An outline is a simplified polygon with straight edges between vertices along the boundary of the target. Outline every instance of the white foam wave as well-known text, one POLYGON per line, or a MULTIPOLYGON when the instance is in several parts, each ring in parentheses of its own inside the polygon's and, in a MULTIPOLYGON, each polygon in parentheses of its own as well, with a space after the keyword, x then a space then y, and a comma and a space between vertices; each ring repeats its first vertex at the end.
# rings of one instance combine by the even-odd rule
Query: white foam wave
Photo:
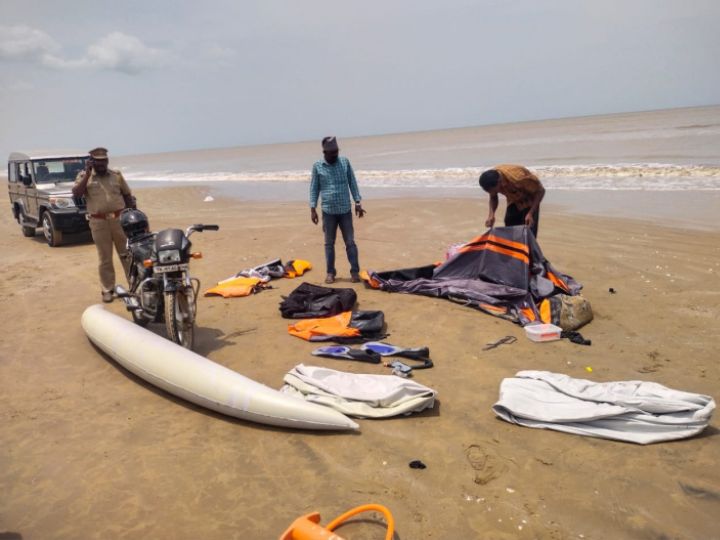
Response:
MULTIPOLYGON (((708 165, 684 165, 653 163, 559 165, 530 167, 539 176, 545 185, 553 189, 572 190, 646 190, 655 191, 720 190, 720 166, 708 165)), ((476 188, 478 176, 488 167, 464 167, 460 168, 383 170, 360 170, 355 172, 361 186, 376 187, 399 187, 476 188)), ((125 176, 130 180, 140 182, 145 181, 183 183, 226 182, 309 182, 310 176, 308 170, 295 170, 260 172, 186 172, 170 170, 150 171, 137 171, 125 170, 125 176)))

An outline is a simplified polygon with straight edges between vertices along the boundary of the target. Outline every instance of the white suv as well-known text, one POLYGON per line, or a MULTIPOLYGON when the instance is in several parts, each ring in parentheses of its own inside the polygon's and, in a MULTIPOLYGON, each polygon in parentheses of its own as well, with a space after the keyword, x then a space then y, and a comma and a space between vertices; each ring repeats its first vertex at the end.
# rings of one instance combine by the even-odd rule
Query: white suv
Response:
POLYGON ((87 152, 77 151, 37 151, 33 152, 12 152, 8 159, 8 189, 13 215, 21 226, 23 234, 28 237, 35 237, 37 227, 41 227, 45 238, 49 246, 54 247, 63 243, 63 233, 76 233, 88 231, 89 227, 86 217, 86 207, 84 198, 74 198, 71 189, 78 172, 84 169, 88 156, 87 152))

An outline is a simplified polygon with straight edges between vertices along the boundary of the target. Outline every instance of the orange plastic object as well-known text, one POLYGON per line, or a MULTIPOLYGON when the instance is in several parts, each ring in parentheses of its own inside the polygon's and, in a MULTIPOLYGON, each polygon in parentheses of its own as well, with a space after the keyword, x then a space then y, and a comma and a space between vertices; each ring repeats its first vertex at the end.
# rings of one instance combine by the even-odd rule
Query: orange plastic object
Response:
POLYGON ((320 514, 315 512, 301 517, 297 518, 285 532, 281 535, 280 540, 346 540, 331 531, 319 525, 320 519, 320 514))
POLYGON ((394 535, 394 520, 389 510, 384 506, 377 504, 368 504, 359 506, 348 511, 334 519, 325 527, 319 526, 320 514, 316 512, 301 517, 295 520, 291 526, 280 536, 280 540, 345 540, 332 532, 348 519, 360 513, 368 511, 376 511, 382 513, 386 520, 387 526, 385 540, 392 540, 394 535))

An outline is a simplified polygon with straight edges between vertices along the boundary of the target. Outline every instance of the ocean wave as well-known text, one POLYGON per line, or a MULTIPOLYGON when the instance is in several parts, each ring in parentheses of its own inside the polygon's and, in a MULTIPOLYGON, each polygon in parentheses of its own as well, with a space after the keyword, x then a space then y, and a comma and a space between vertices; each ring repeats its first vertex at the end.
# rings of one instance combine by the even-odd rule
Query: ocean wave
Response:
MULTIPOLYGON (((720 190, 720 166, 708 165, 684 165, 653 163, 623 163, 619 164, 608 164, 558 165, 530 167, 541 179, 546 186, 552 189, 573 190, 650 190, 655 191, 720 190)), ((459 167, 459 168, 380 170, 357 170, 356 175, 361 185, 369 187, 421 187, 451 188, 477 187, 477 177, 488 167, 459 167)), ((311 176, 307 170, 296 170, 257 172, 230 171, 214 172, 186 172, 173 170, 137 171, 127 169, 123 172, 128 180, 139 182, 146 181, 180 183, 231 182, 309 182, 311 176)))

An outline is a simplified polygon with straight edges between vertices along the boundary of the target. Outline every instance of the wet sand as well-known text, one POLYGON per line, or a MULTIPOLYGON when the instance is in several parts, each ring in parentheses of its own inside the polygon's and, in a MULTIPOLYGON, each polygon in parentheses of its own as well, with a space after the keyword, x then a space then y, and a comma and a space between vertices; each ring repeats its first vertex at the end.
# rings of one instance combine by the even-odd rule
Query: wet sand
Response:
MULTIPOLYGON (((357 288, 360 308, 384 310, 392 344, 430 347, 436 368, 415 374, 417 381, 439 390, 439 402, 431 412, 383 421, 361 420, 360 434, 286 431, 219 416, 174 398, 129 374, 91 345, 79 326, 83 308, 99 301, 95 249, 89 242, 49 249, 40 238, 25 239, 7 211, 0 215, 0 311, 4 327, 0 339, 0 538, 44 539, 63 538, 274 539, 299 515, 320 510, 325 523, 348 508, 371 501, 390 507, 401 539, 620 538, 719 539, 716 517, 720 511, 720 441, 717 420, 698 438, 646 447, 520 427, 497 420, 489 408, 497 400, 500 381, 522 369, 543 369, 600 381, 641 379, 718 397, 717 321, 720 316, 720 232, 665 227, 662 223, 572 214, 550 204, 543 209, 539 241, 550 262, 583 283, 596 319, 581 332, 594 343, 585 348, 566 341, 534 345, 517 326, 447 301, 385 293, 350 284, 341 246, 338 252, 339 285, 357 288), (509 334, 518 337, 517 343, 482 352, 483 345, 509 334), (426 470, 409 469, 408 462, 418 458, 428 465, 426 470)), ((306 280, 320 284, 324 278, 321 230, 310 222, 306 206, 300 202, 251 202, 223 197, 204 203, 209 186, 138 190, 138 198, 154 229, 200 222, 218 222, 222 230, 195 235, 192 244, 205 255, 191 266, 205 287, 240 270, 276 257, 310 259, 315 265, 306 280)), ((301 280, 275 280, 274 289, 243 299, 200 298, 196 351, 268 386, 280 388, 284 372, 300 362, 348 371, 383 373, 385 368, 310 356, 313 345, 288 335, 277 305, 301 280)), ((367 217, 355 223, 362 267, 381 270, 418 265, 441 259, 446 247, 480 234, 487 203, 478 197, 459 199, 369 199, 367 217)), ((356 540, 382 537, 381 526, 364 521, 341 528, 339 533, 356 540)), ((107 309, 130 318, 117 300, 107 309)))

